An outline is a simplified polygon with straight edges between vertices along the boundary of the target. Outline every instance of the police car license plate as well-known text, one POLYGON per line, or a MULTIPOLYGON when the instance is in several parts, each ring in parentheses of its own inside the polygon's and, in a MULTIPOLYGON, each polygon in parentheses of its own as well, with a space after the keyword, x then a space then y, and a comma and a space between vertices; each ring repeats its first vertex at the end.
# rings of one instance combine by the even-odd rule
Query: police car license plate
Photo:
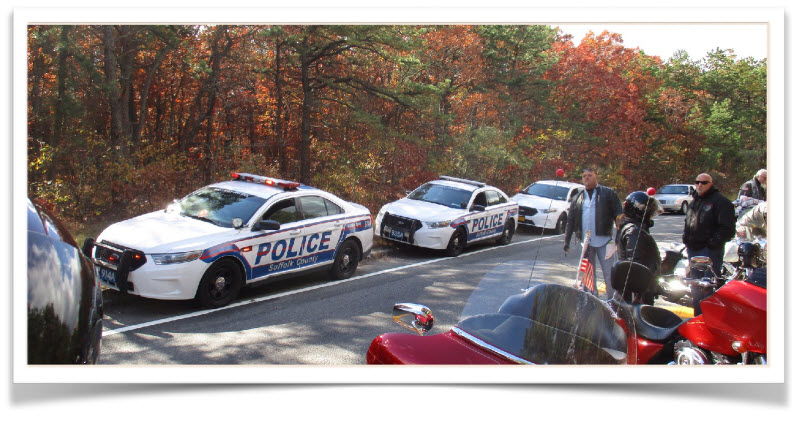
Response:
POLYGON ((389 238, 396 240, 407 242, 409 237, 407 231, 399 229, 390 228, 386 226, 385 231, 389 238))
POLYGON ((519 215, 519 222, 525 222, 525 216, 521 215, 519 215))
POLYGON ((102 281, 112 286, 116 286, 116 271, 105 267, 95 266, 97 275, 102 281))

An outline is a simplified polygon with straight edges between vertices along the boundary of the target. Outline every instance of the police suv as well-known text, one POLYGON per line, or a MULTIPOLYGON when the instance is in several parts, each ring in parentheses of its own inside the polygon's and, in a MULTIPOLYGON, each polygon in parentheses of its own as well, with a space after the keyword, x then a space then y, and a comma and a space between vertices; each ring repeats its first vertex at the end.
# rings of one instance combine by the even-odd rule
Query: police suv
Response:
POLYGON ((471 243, 495 238, 499 244, 509 244, 517 227, 518 205, 497 188, 475 181, 444 176, 440 176, 439 180, 431 181, 421 186, 402 199, 385 205, 379 212, 375 221, 375 231, 378 236, 393 241, 433 249, 444 249, 449 256, 457 256, 471 243))
POLYGON ((337 279, 348 278, 354 273, 360 261, 371 252, 373 241, 373 225, 370 212, 366 207, 346 201, 330 193, 298 183, 245 173, 233 173, 233 180, 206 186, 173 203, 167 209, 150 213, 111 225, 96 239, 87 239, 83 250, 97 264, 98 277, 105 286, 139 296, 160 299, 195 299, 204 307, 219 307, 230 303, 245 284, 263 280, 276 275, 330 267, 331 275, 337 279))

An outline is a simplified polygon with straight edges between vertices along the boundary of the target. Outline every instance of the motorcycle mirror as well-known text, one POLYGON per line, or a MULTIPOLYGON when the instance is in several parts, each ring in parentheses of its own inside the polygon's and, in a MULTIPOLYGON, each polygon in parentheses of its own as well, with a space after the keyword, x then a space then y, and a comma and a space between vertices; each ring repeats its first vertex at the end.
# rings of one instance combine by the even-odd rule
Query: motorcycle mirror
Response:
POLYGON ((691 268, 701 271, 706 271, 712 267, 712 262, 711 258, 704 256, 695 256, 690 259, 690 264, 691 268))
POLYGON ((430 309, 423 305, 408 303, 399 303, 394 305, 393 310, 393 320, 399 325, 412 331, 421 336, 432 328, 434 323, 434 317, 430 309))

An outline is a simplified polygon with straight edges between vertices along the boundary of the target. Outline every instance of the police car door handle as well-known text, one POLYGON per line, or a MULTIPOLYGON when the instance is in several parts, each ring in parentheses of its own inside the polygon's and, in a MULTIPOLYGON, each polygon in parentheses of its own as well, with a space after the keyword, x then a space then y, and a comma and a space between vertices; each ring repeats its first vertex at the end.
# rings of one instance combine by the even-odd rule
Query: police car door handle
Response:
POLYGON ((290 235, 296 235, 300 234, 301 230, 299 229, 295 229, 297 230, 291 230, 287 233, 290 235))
POLYGON ((337 221, 332 224, 336 227, 340 227, 342 224, 342 222, 338 221, 337 221))

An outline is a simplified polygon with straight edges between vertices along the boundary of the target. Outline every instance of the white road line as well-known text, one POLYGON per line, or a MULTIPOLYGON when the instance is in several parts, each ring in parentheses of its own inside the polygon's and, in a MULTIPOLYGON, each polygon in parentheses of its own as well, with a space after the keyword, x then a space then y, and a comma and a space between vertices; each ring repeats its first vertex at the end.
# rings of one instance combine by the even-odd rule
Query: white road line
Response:
MULTIPOLYGON (((339 280, 281 293, 248 300, 236 303, 220 308, 204 310, 157 320, 123 327, 117 329, 107 330, 103 330, 103 337, 107 337, 113 335, 180 320, 196 317, 251 304, 280 298, 315 290, 330 287, 341 284, 380 275, 458 258, 466 257, 501 248, 519 245, 537 241, 544 239, 543 236, 539 238, 488 248, 462 254, 456 257, 445 257, 416 263, 353 277, 343 280, 339 280)), ((558 235, 545 238, 550 239, 558 237, 563 235, 558 235)))

